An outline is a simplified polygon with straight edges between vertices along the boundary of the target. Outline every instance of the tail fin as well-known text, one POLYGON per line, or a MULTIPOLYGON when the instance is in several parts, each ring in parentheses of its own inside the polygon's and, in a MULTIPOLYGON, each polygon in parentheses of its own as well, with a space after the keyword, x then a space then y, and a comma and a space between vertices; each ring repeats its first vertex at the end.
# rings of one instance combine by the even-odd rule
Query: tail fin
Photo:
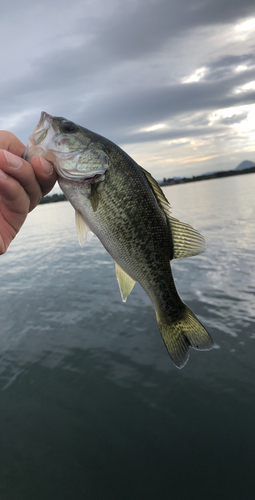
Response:
POLYGON ((169 354, 174 364, 179 368, 184 367, 190 357, 188 351, 190 346, 198 350, 210 350, 213 346, 213 340, 203 326, 189 308, 185 305, 182 317, 177 321, 167 324, 161 320, 159 315, 157 315, 158 326, 169 354))

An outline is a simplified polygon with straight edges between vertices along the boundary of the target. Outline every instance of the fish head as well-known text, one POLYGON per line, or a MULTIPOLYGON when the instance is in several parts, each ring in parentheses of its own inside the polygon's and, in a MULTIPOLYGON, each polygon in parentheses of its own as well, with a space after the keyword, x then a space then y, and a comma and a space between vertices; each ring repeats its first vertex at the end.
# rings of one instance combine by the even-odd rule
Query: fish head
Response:
POLYGON ((25 160, 30 161, 34 155, 40 155, 52 163, 56 171, 62 178, 71 180, 93 182, 104 179, 105 172, 108 168, 107 156, 104 150, 102 143, 93 140, 92 134, 84 128, 64 118, 52 116, 42 111, 38 125, 30 136, 28 144, 23 156, 25 160))

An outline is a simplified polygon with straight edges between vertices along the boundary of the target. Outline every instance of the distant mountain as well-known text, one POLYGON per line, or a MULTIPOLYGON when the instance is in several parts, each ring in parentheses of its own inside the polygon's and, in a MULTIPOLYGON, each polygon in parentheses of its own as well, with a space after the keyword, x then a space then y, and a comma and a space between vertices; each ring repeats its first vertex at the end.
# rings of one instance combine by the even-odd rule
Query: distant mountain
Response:
POLYGON ((251 162, 251 161, 246 160, 244 161, 243 161, 237 166, 235 170, 242 170, 248 168, 249 168, 255 165, 255 162, 251 162))

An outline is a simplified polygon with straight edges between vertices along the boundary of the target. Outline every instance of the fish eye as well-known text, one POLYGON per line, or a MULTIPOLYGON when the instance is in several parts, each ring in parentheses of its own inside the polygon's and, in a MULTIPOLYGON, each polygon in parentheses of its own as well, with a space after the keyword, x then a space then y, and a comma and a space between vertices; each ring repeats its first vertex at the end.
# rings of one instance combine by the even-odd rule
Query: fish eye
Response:
POLYGON ((62 123, 60 128, 62 132, 67 133, 73 133, 77 131, 78 130, 78 126, 75 123, 68 121, 62 123))

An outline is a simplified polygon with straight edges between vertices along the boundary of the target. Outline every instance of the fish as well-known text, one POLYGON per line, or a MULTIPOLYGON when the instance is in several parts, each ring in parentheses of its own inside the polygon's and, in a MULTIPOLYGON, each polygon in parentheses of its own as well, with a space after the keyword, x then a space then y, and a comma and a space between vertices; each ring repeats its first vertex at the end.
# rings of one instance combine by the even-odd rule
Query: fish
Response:
POLYGON ((171 216, 170 205, 159 185, 149 172, 140 166, 123 150, 111 141, 65 118, 52 116, 42 111, 39 122, 29 139, 28 144, 23 156, 29 162, 34 155, 40 155, 52 163, 57 173, 60 187, 74 208, 78 236, 81 246, 91 232, 96 235, 115 262, 116 274, 122 299, 125 303, 136 282, 140 283, 154 306, 158 327, 170 357, 177 368, 183 368, 189 359, 189 348, 200 350, 210 350, 213 346, 213 339, 195 315, 181 299, 175 286, 170 263, 172 259, 188 257, 199 254, 205 250, 205 239, 192 227, 171 216))

